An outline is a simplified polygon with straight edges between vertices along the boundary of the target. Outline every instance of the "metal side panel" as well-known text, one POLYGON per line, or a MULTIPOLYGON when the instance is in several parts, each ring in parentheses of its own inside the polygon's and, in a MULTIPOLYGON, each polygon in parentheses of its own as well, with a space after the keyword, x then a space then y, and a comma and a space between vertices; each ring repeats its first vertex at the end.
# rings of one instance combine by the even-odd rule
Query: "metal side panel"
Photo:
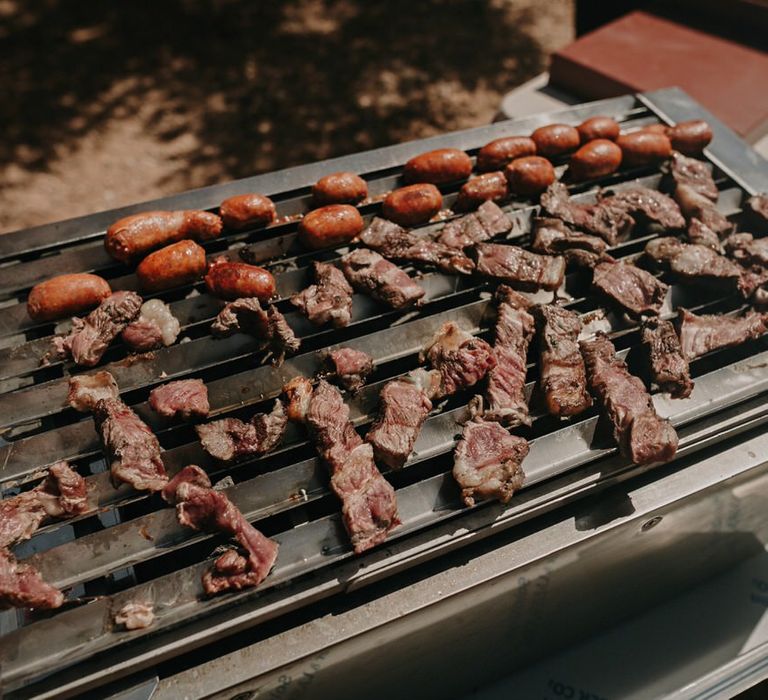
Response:
POLYGON ((635 482, 561 511, 545 527, 517 529, 470 552, 465 550, 430 573, 408 580, 407 596, 396 588, 364 602, 357 602, 196 667, 161 679, 153 700, 192 698, 258 698, 365 697, 372 700, 396 697, 449 698, 461 695, 563 646, 642 610, 742 560, 763 551, 768 538, 768 520, 764 516, 768 502, 768 435, 756 435, 738 445, 712 450, 708 457, 639 484, 635 482))

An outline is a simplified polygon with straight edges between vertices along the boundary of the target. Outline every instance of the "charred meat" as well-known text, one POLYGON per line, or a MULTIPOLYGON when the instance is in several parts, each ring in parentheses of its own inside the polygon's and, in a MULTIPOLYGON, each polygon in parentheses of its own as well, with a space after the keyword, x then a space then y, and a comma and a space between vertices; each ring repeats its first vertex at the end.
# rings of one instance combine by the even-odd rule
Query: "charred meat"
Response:
POLYGON ((313 393, 305 415, 305 421, 311 432, 318 452, 331 471, 331 487, 342 503, 342 518, 355 552, 359 554, 384 541, 390 531, 399 524, 395 492, 393 488, 380 473, 374 461, 372 446, 362 440, 349 419, 349 410, 338 390, 326 382, 321 380, 313 393))
POLYGON ((736 233, 729 236, 725 241, 725 248, 728 255, 746 267, 754 265, 768 267, 768 238, 762 238, 756 239, 751 233, 736 233))
POLYGON ((110 398, 115 399, 119 398, 119 389, 115 378, 107 371, 103 370, 90 375, 77 375, 70 378, 67 402, 71 407, 80 412, 91 412, 99 400, 110 398))
POLYGON ((712 176, 710 165, 700 160, 685 156, 678 152, 673 152, 672 156, 666 165, 666 169, 675 187, 682 185, 690 187, 699 194, 714 202, 718 200, 718 190, 712 176))
POLYGON ((716 233, 698 219, 694 217, 690 221, 687 229, 686 236, 689 242, 695 244, 703 245, 721 254, 723 249, 720 239, 716 233))
POLYGON ((449 274, 470 274, 474 269, 474 263, 461 250, 425 236, 419 236, 390 221, 376 217, 360 236, 361 241, 367 246, 388 259, 432 265, 449 274))
POLYGON ((548 413, 558 417, 567 417, 579 414, 592 405, 592 400, 587 390, 585 366, 578 344, 578 338, 582 328, 582 323, 578 315, 571 311, 555 305, 538 305, 533 310, 538 324, 540 363, 540 386, 548 413))
POLYGON ((372 250, 364 249, 358 249, 346 255, 341 260, 342 269, 347 279, 353 287, 396 309, 406 308, 418 304, 426 291, 412 279, 402 270, 372 250))
POLYGON ((530 420, 525 391, 526 370, 528 347, 535 331, 534 317, 528 312, 530 301, 503 284, 496 291, 497 307, 497 317, 495 329, 495 341, 493 349, 496 359, 496 366, 488 373, 487 397, 489 405, 484 417, 489 420, 498 421, 510 426, 523 424, 530 425, 530 420))
POLYGON ((767 315, 752 311, 741 317, 710 315, 696 315, 681 307, 678 311, 679 333, 683 354, 689 361, 709 352, 720 349, 739 345, 749 340, 757 339, 768 330, 767 315))
POLYGON ((60 358, 70 357, 76 365, 91 367, 97 364, 110 344, 130 322, 138 316, 143 301, 136 293, 127 291, 118 291, 108 297, 84 319, 74 317, 72 329, 68 335, 54 338, 54 354, 60 358))
POLYGON ((639 316, 644 314, 653 315, 658 315, 667 293, 669 287, 650 273, 630 263, 618 262, 602 262, 595 267, 593 277, 593 286, 615 302, 632 315, 639 316))
POLYGON ((461 438, 455 450, 454 457, 453 475, 461 489, 462 499, 467 506, 473 506, 477 500, 490 499, 494 498, 506 504, 515 492, 521 488, 525 477, 521 464, 529 452, 529 444, 525 439, 509 434, 499 423, 476 418, 465 424, 461 438))
POLYGON ((0 548, 0 608, 13 608, 54 609, 60 607, 64 601, 64 596, 59 590, 45 582, 37 569, 30 565, 18 562, 8 549, 0 548))
POLYGON ((468 214, 448 223, 440 232, 436 238, 439 243, 453 249, 461 249, 489 239, 513 229, 513 223, 505 213, 492 201, 485 201, 474 213, 468 214))
POLYGON ((336 328, 348 326, 351 320, 353 291, 343 274, 338 268, 331 264, 314 261, 313 265, 315 284, 292 296, 291 302, 313 323, 320 326, 330 322, 336 328))
POLYGON ((436 396, 443 397, 471 387, 484 378, 487 373, 496 366, 496 360, 492 349, 487 342, 464 331, 455 322, 448 322, 443 325, 435 336, 425 348, 422 354, 440 374, 440 387, 436 396))
POLYGON ((339 384, 350 391, 357 391, 365 384, 367 377, 374 371, 374 363, 372 357, 362 351, 347 347, 343 347, 329 352, 326 362, 339 384))
POLYGON ((295 377, 286 384, 283 388, 288 404, 286 410, 288 419, 295 423, 304 423, 312 397, 313 391, 313 386, 311 381, 304 377, 295 377))
POLYGON ((399 469, 404 465, 412 451, 422 425, 432 408, 432 403, 422 389, 405 378, 389 381, 381 390, 379 398, 379 415, 365 438, 372 445, 375 459, 394 469, 399 469))
POLYGON ((207 387, 201 379, 187 379, 169 382, 150 391, 149 400, 150 407, 157 413, 166 418, 180 417, 185 420, 195 417, 207 417, 210 411, 207 387))
POLYGON ((275 563, 278 553, 278 544, 265 536, 250 524, 239 510, 223 492, 213 489, 207 475, 198 466, 190 465, 180 471, 163 490, 164 500, 176 505, 177 516, 180 523, 195 530, 226 534, 234 538, 245 552, 245 556, 231 550, 217 558, 210 569, 203 574, 202 582, 205 593, 211 595, 228 590, 238 590, 259 585, 268 575, 275 563))
POLYGON ((714 202, 689 185, 681 184, 676 187, 674 197, 686 219, 690 220, 696 218, 713 231, 722 239, 731 233, 734 227, 723 214, 718 211, 714 202))
POLYGON ((605 252, 607 248, 606 242, 601 238, 574 230, 564 224, 562 220, 553 218, 535 218, 534 223, 534 233, 531 247, 536 253, 555 255, 571 250, 580 250, 599 255, 605 252))
POLYGON ((565 260, 561 257, 535 254, 516 246, 488 243, 480 243, 475 248, 477 259, 477 270, 480 274, 505 281, 509 284, 524 290, 557 290, 563 282, 565 270, 565 260))
POLYGON ((674 200, 661 192, 640 186, 636 186, 621 190, 609 195, 599 195, 597 208, 605 208, 615 212, 623 212, 630 216, 635 222, 657 224, 665 229, 684 229, 685 221, 679 207, 674 200))
POLYGON ((677 450, 678 437, 671 423, 660 418, 656 412, 651 398, 641 380, 629 373, 626 363, 616 356, 614 345, 605 335, 598 335, 594 340, 582 341, 581 346, 587 367, 591 390, 596 395, 613 427, 614 437, 622 453, 636 464, 647 464, 672 460, 677 450))
POLYGON ((124 482, 139 490, 160 491, 167 482, 167 477, 161 456, 161 449, 157 439, 150 429, 129 406, 117 399, 104 399, 97 402, 94 411, 95 424, 110 465, 112 480, 115 485, 124 482))
POLYGON ((683 354, 681 344, 673 325, 670 321, 651 318, 644 322, 642 330, 642 342, 648 354, 651 377, 661 391, 667 392, 674 398, 684 398, 689 396, 693 388, 688 361, 683 354))
POLYGON ((261 456, 273 450, 282 440, 287 423, 287 418, 282 402, 278 399, 270 414, 258 413, 248 422, 230 417, 195 426, 196 431, 204 450, 215 459, 222 461, 229 461, 248 456, 261 456))
POLYGON ((652 240, 646 246, 644 255, 647 259, 660 268, 668 270, 678 279, 689 282, 698 282, 733 289, 738 288, 742 277, 742 269, 726 257, 705 246, 681 242, 678 238, 665 237, 652 240))
POLYGON ((30 538, 46 518, 69 518, 79 515, 88 510, 86 481, 72 469, 67 462, 61 461, 51 466, 47 477, 33 489, 0 501, 0 547, 8 547, 17 542, 30 538))

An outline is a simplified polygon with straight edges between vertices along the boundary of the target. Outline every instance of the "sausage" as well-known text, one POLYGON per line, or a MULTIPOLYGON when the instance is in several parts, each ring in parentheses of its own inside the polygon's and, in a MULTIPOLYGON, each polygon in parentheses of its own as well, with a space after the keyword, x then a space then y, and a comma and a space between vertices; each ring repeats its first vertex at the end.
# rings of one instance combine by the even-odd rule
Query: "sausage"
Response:
POLYGON ((409 183, 422 183, 443 184, 467 178, 472 172, 472 162, 469 156, 463 151, 452 148, 432 150, 412 158, 405 164, 403 174, 405 181, 409 183))
POLYGON ((598 178, 613 173, 620 167, 622 159, 622 150, 617 144, 610 140, 604 139, 598 139, 588 142, 577 150, 570 160, 568 172, 571 179, 576 182, 598 178))
POLYGON ((240 262, 221 261, 211 265, 205 277, 205 284, 210 293, 224 300, 232 300, 243 297, 256 297, 261 301, 267 301, 276 295, 276 284, 273 275, 267 270, 261 267, 240 262))
POLYGON ((97 275, 82 273, 59 275, 34 286, 30 292, 27 302, 27 312, 34 321, 49 321, 79 315, 99 305, 101 301, 111 294, 111 289, 107 281, 97 275))
POLYGON ((515 160, 506 167, 505 172, 510 192, 522 196, 530 196, 539 194, 547 189, 555 181, 555 170, 548 159, 538 156, 530 156, 515 160))
POLYGON ((188 239, 203 241, 213 239, 220 235, 223 227, 221 218, 213 213, 199 210, 183 210, 179 211, 151 211, 125 217, 112 224, 107 231, 105 241, 105 249, 116 260, 127 263, 144 256, 151 251, 177 241, 188 239))
POLYGON ((357 208, 350 205, 336 204, 322 207, 308 213, 301 221, 298 228, 298 237, 302 244, 311 249, 317 249, 334 246, 349 242, 361 232, 365 224, 357 208))
POLYGON ((639 166, 655 164, 670 157, 672 148, 670 140, 665 134, 642 130, 636 132, 620 135, 616 142, 622 150, 622 159, 624 166, 639 166))
POLYGON ((503 172, 498 171, 485 173, 470 179, 461 187, 454 205, 454 211, 468 211, 476 208, 487 200, 497 201, 507 196, 507 181, 503 172))
POLYGON ((667 129, 667 134, 671 142, 672 148, 688 156, 695 156, 700 154, 707 145, 711 142, 713 135, 711 128, 707 122, 703 120, 692 120, 681 122, 667 129))
POLYGON ((264 195, 256 193, 248 193, 227 198, 220 205, 219 212, 225 226, 230 229, 241 229, 252 226, 267 225, 276 219, 276 208, 271 199, 264 195))
POLYGON ((184 240, 172 244, 150 254, 137 266, 136 273, 142 289, 146 291, 159 291, 191 283, 203 276, 206 270, 207 263, 204 249, 193 241, 184 240))
POLYGON ((482 172, 499 170, 515 159, 536 154, 536 144, 531 138, 523 136, 513 136, 496 139, 490 142, 481 148, 477 156, 477 169, 482 172))
POLYGON ((580 144, 580 137, 579 133, 575 127, 563 124, 553 124, 538 128, 532 133, 531 137, 536 145, 536 153, 541 156, 550 157, 554 157, 564 155, 577 149, 580 144))
POLYGON ((620 126, 616 120, 607 116, 595 116, 586 120, 576 127, 582 144, 599 139, 606 139, 614 142, 618 137, 620 132, 620 126))
POLYGON ((642 127, 639 131, 659 134, 668 135, 669 126, 659 123, 652 124, 642 127))
POLYGON ((365 180, 352 172, 339 172, 324 176, 316 182, 312 189, 313 197, 316 204, 320 206, 332 204, 357 204, 368 196, 368 187, 365 180))
POLYGON ((382 211, 384 217, 402 226, 414 226, 428 222, 442 207, 442 196, 440 192, 434 185, 423 183, 399 188, 389 193, 383 202, 382 211))

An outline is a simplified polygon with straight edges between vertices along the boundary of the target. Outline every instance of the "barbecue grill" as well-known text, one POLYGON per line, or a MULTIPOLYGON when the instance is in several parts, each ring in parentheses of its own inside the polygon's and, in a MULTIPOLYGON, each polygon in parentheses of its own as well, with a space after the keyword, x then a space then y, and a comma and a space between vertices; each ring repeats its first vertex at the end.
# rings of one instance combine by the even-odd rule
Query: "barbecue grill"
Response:
MULTIPOLYGON (((738 222, 743 199, 768 187, 768 163, 681 91, 674 89, 607 100, 330 160, 0 236, 0 427, 0 480, 6 496, 37 482, 55 461, 67 458, 86 477, 97 513, 46 526, 14 550, 55 586, 71 588, 72 603, 50 614, 7 611, 0 616, 2 690, 10 697, 67 697, 98 689, 99 695, 127 687, 159 697, 299 697, 318 690, 391 697, 397 684, 442 658, 441 672, 423 692, 450 695, 529 660, 570 636, 566 626, 585 632, 626 610, 627 596, 605 595, 600 609, 578 607, 587 590, 607 591, 625 574, 663 566, 665 582, 634 593, 634 605, 646 604, 754 552, 768 533, 756 503, 739 501, 736 486, 764 475, 768 346, 765 338, 700 358, 690 365, 697 388, 686 401, 655 394, 654 405, 678 430, 681 444, 675 461, 661 468, 637 467, 619 455, 595 408, 567 422, 554 421, 532 403, 533 426, 519 431, 531 441, 524 487, 506 507, 490 503, 464 509, 450 474, 458 421, 466 417, 468 396, 451 397, 429 416, 405 468, 384 473, 396 487, 402 525, 377 550, 353 557, 326 474, 303 430, 290 426, 280 449, 264 457, 223 467, 204 454, 190 426, 160 419, 145 404, 150 388, 173 378, 202 377, 208 386, 212 417, 247 416, 270 405, 288 379, 319 372, 325 349, 343 344, 370 353, 377 366, 371 383, 349 401, 354 423, 365 430, 375 415, 378 393, 386 381, 415 367, 422 344, 448 319, 485 338, 492 329, 491 281, 429 272, 421 276, 427 299, 422 309, 405 313, 388 310, 367 297, 355 294, 352 323, 343 330, 318 329, 290 309, 286 298, 310 284, 312 260, 336 260, 347 248, 308 253, 296 243, 296 220, 310 207, 310 186, 324 174, 347 169, 367 179, 372 200, 360 208, 367 221, 377 213, 382 195, 397 186, 404 161, 431 148, 456 147, 473 155, 484 143, 501 136, 523 134, 550 122, 578 123, 590 116, 606 113, 628 128, 703 117, 713 126, 714 140, 705 153, 720 191, 718 209, 738 222), (199 580, 221 538, 183 528, 158 496, 112 487, 92 420, 65 407, 70 364, 38 365, 53 335, 70 325, 32 322, 23 302, 29 287, 58 273, 94 271, 110 280, 113 289, 136 289, 136 276, 105 254, 102 238, 107 226, 126 214, 153 209, 214 209, 228 195, 259 191, 275 200, 279 219, 267 229, 238 231, 204 244, 209 255, 263 263, 275 273, 281 308, 304 345, 279 368, 263 363, 258 341, 244 334, 213 341, 207 330, 220 305, 198 285, 160 294, 176 315, 188 340, 135 359, 116 343, 101 364, 115 376, 125 401, 157 432, 169 474, 193 462, 217 479, 232 477, 227 493, 248 519, 281 544, 276 568, 259 588, 203 599, 199 580), (114 613, 129 601, 152 601, 157 619, 147 630, 127 631, 113 626, 114 613), (517 639, 514 661, 498 653, 504 640, 517 639), (474 666, 473 681, 462 682, 461 665, 474 666), (562 635, 542 635, 557 624, 562 635)), ((661 314, 671 318, 679 305, 703 313, 736 313, 743 302, 720 291, 673 284, 661 314)), ((570 188, 574 197, 587 201, 602 187, 659 186, 662 174, 646 167, 570 188)), ((573 273, 558 293, 568 307, 590 318, 601 305, 582 274, 573 273)), ((638 328, 609 310, 610 337, 632 367, 640 341, 638 328)), ((515 200, 503 206, 516 225, 504 238, 525 245, 536 206, 515 200)), ((654 233, 620 243, 609 252, 617 258, 636 258, 654 233)), ((538 369, 530 364, 527 389, 532 393, 538 369)), ((458 186, 442 188, 449 208, 458 186)))

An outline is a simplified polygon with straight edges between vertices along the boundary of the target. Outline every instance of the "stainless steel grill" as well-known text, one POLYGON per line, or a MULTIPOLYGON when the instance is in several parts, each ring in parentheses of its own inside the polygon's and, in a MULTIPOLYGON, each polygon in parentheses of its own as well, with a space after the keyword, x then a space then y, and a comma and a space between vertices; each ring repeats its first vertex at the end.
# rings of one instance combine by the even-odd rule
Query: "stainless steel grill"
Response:
MULTIPOLYGON (((479 336, 491 332, 490 282, 429 272, 420 278, 427 292, 424 308, 406 315, 384 309, 366 297, 355 295, 352 324, 344 330, 319 330, 288 308, 285 299, 308 284, 307 265, 314 259, 335 260, 345 249, 308 254, 295 241, 296 220, 309 206, 309 186, 322 175, 342 169, 360 173, 368 182, 373 201, 361 208, 366 219, 375 215, 382 195, 398 185, 400 168, 409 157, 436 147, 458 147, 472 154, 493 138, 527 132, 552 120, 576 124, 591 115, 609 114, 628 127, 702 117, 711 123, 716 137, 707 153, 720 191, 719 210, 738 221, 743 197, 768 188, 768 165, 724 126, 676 89, 591 103, 554 114, 506 122, 283 171, 0 237, 0 291, 7 299, 0 310, 0 466, 0 481, 7 494, 40 480, 49 465, 68 458, 86 478, 98 513, 45 527, 15 551, 38 567, 46 580, 89 602, 42 616, 7 611, 1 619, 2 688, 10 695, 43 697, 78 694, 199 648, 212 649, 215 641, 335 595, 386 578, 646 470, 619 457, 595 410, 561 423, 533 410, 534 426, 521 432, 533 443, 525 464, 526 486, 507 508, 491 503, 463 509, 450 474, 457 421, 465 415, 467 396, 456 396, 437 408, 425 423, 413 455, 403 470, 386 474, 396 487, 402 523, 385 545, 362 557, 353 558, 324 469, 302 431, 291 427, 277 453, 224 468, 203 453, 190 427, 159 419, 144 403, 151 387, 175 377, 200 376, 208 385, 212 416, 250 414, 270 402, 289 378, 318 372, 324 348, 341 344, 365 350, 377 361, 374 381, 350 401, 353 420, 363 430, 372 420, 382 383, 416 366, 421 345, 449 318, 479 336), (208 255, 238 258, 245 245, 249 261, 263 261, 276 275, 281 308, 302 340, 302 351, 278 368, 263 364, 254 339, 242 334, 214 341, 207 330, 220 305, 198 286, 163 293, 189 340, 135 361, 117 344, 105 356, 104 365, 117 379, 123 397, 158 434, 169 474, 192 462, 201 465, 216 479, 229 475, 236 481, 227 494, 249 519, 282 545, 273 574, 257 589, 202 600, 200 577, 220 539, 184 528, 158 497, 111 486, 92 421, 64 406, 71 366, 59 362, 39 367, 52 335, 69 325, 36 324, 27 317, 23 298, 32 285, 57 273, 94 271, 109 279, 113 289, 135 289, 136 277, 106 255, 101 241, 105 228, 123 214, 155 208, 215 208, 224 197, 247 191, 261 191, 275 199, 280 220, 268 229, 238 232, 206 244, 208 255), (113 613, 130 600, 152 600, 158 619, 148 630, 128 632, 112 628, 113 613)), ((683 402, 654 396, 658 413, 671 419, 680 433, 679 459, 768 421, 768 347, 764 338, 739 348, 715 353, 692 363, 696 392, 683 402)), ((703 312, 738 312, 742 302, 717 291, 674 285, 661 312, 671 317, 678 305, 703 312)), ((570 274, 558 294, 579 313, 592 313, 600 305, 583 274, 570 274)), ((598 186, 659 185, 660 173, 646 170, 626 171, 575 190, 576 196, 589 200, 598 186)), ((638 329, 608 312, 614 342, 632 364, 639 339, 638 329)), ((533 205, 513 201, 504 207, 517 224, 506 238, 526 245, 533 205)), ((652 235, 621 243, 609 252, 620 259, 636 257, 652 235)), ((538 370, 530 364, 528 391, 532 393, 538 370)), ((450 207, 456 191, 445 189, 445 204, 450 207)))

